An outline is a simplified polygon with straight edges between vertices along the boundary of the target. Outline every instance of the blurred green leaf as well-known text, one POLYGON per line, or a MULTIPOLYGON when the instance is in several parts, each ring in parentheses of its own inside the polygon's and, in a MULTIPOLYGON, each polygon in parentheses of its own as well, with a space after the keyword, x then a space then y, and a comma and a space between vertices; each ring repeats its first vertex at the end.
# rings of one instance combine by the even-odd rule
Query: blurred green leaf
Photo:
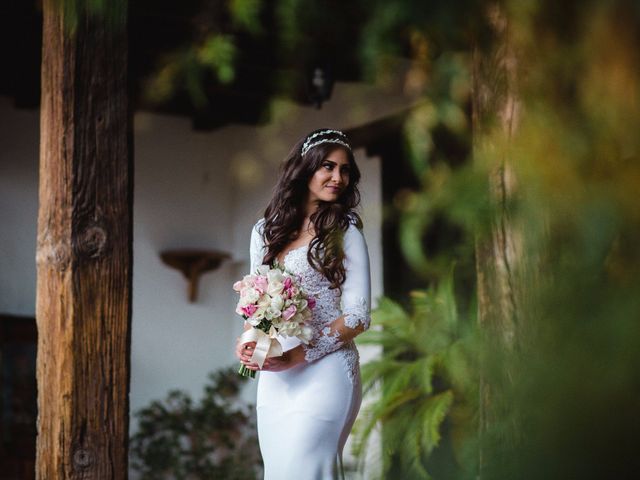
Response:
POLYGON ((263 4, 263 0, 229 0, 229 10, 236 25, 247 30, 252 33, 257 34, 261 33, 263 29, 260 19, 260 15, 263 4))

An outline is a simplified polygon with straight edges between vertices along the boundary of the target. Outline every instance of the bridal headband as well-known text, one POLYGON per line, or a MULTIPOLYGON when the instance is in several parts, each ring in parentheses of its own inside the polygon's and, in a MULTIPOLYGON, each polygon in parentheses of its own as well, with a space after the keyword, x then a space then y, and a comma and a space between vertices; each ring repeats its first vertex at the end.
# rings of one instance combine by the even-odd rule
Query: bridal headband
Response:
POLYGON ((315 133, 309 136, 305 141, 302 148, 301 155, 303 156, 312 148, 320 144, 325 143, 334 143, 342 145, 351 151, 351 148, 347 141, 348 140, 346 136, 342 131, 336 130, 327 129, 315 133), (321 138, 317 140, 313 139, 324 136, 329 134, 335 134, 341 138, 330 137, 328 138, 321 138))

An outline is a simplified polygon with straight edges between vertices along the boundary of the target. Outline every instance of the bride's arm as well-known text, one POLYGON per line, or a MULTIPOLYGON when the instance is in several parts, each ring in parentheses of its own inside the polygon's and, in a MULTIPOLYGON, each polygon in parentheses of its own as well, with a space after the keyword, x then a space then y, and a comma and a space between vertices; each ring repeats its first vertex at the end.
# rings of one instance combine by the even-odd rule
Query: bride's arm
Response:
POLYGON ((325 327, 321 333, 311 344, 301 346, 305 362, 312 362, 338 349, 364 331, 370 327, 370 271, 368 251, 364 236, 353 224, 345 233, 344 241, 345 259, 345 281, 342 286, 342 315, 325 327))
MULTIPOLYGON (((264 242, 260 230, 263 223, 263 219, 254 225, 251 232, 251 237, 249 250, 250 260, 250 274, 254 274, 259 266, 261 265, 264 255, 263 248, 264 242)), ((237 339, 235 354, 249 368, 255 370, 257 369, 250 363, 252 350, 256 346, 256 342, 251 342, 243 344, 240 344, 240 336, 237 339), (246 349, 247 345, 251 350, 246 349)), ((253 327, 245 320, 244 325, 245 331, 253 327)))
POLYGON ((250 258, 250 274, 255 274, 258 266, 262 265, 264 256, 264 242, 261 231, 265 220, 259 220, 253 227, 251 233, 250 246, 249 250, 250 258))
POLYGON ((344 240, 346 277, 342 287, 342 315, 329 324, 309 345, 301 345, 285 352, 281 357, 271 357, 266 360, 261 370, 276 371, 286 370, 300 364, 313 362, 338 349, 368 328, 370 323, 370 272, 368 251, 365 240, 361 232, 354 226, 350 226, 345 235, 344 240))

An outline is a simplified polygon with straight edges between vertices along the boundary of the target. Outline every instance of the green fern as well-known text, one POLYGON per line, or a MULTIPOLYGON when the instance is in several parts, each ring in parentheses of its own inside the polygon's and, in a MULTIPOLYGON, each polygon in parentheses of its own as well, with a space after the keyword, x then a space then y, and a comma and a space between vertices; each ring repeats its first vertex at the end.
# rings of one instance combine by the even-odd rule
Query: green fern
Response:
POLYGON ((394 464, 394 474, 406 479, 431 479, 427 466, 429 456, 441 444, 444 421, 448 418, 454 447, 472 436, 475 411, 476 388, 474 352, 474 338, 472 324, 461 321, 456 306, 453 285, 453 273, 449 272, 438 285, 428 290, 410 292, 411 312, 407 312, 401 305, 388 298, 380 299, 378 308, 372 314, 374 328, 359 337, 358 344, 382 346, 382 355, 362 366, 363 391, 370 403, 366 404, 357 422, 354 437, 354 454, 363 461, 372 434, 380 424, 383 434, 383 476, 394 464), (454 419, 465 419, 460 424, 454 419))

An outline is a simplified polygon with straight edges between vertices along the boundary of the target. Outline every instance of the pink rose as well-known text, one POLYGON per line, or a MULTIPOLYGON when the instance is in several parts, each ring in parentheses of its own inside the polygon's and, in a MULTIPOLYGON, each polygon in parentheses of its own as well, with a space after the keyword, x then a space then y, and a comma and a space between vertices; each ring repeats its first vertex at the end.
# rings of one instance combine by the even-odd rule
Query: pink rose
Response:
POLYGON ((293 285, 291 280, 288 276, 284 281, 283 286, 283 291, 287 299, 288 298, 289 299, 293 297, 293 285))
POLYGON ((263 276, 257 276, 254 283, 254 288, 255 288, 262 294, 266 292, 267 290, 268 285, 267 278, 263 276))
POLYGON ((282 318, 286 321, 287 321, 296 314, 297 310, 296 306, 295 305, 291 305, 285 309, 282 313, 282 318))
POLYGON ((243 283, 242 281, 238 281, 233 284, 233 290, 237 291, 235 292, 240 292, 243 287, 243 283))
POLYGON ((307 300, 309 309, 311 309, 315 308, 316 304, 316 299, 313 297, 309 297, 307 300))
POLYGON ((256 310, 257 310, 257 306, 253 304, 250 304, 243 307, 241 307, 241 312, 248 317, 251 317, 256 310))

